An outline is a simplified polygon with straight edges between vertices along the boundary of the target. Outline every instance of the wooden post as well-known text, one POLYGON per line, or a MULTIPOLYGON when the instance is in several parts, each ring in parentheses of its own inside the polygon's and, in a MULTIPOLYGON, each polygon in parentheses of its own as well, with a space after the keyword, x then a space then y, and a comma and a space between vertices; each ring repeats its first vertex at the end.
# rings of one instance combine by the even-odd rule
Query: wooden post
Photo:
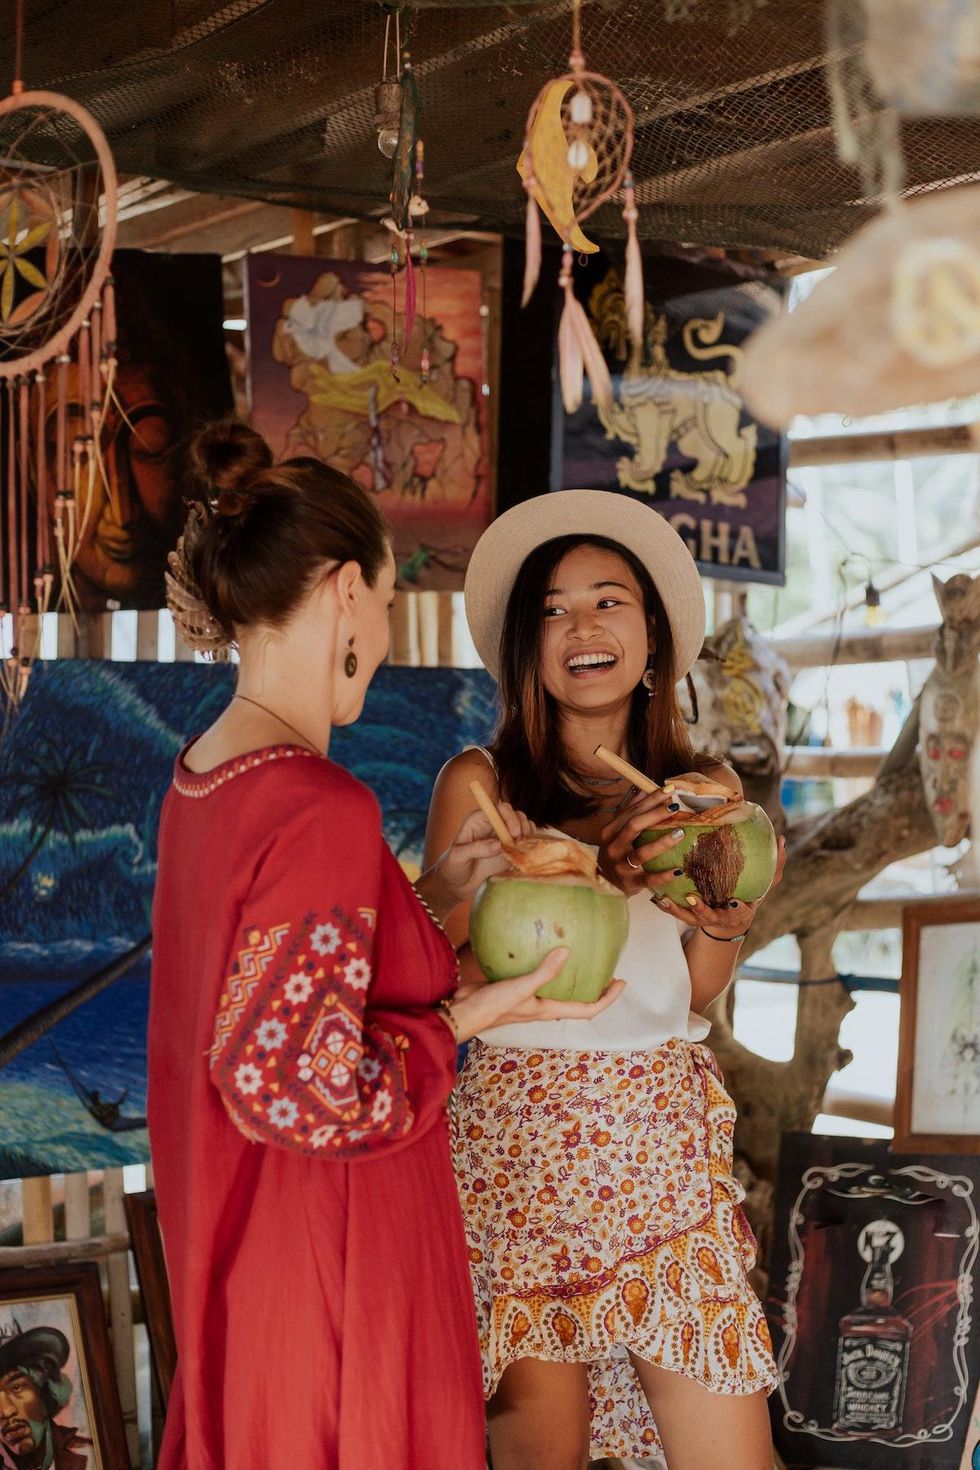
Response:
MULTIPOLYGON (((107 1258, 107 1273, 109 1296, 109 1314, 114 1362, 131 1466, 138 1467, 140 1463, 132 1300, 129 1281, 129 1257, 125 1250, 107 1258)), ((124 1202, 123 1174, 121 1169, 106 1169, 103 1176, 103 1191, 106 1234, 118 1234, 128 1239, 124 1202)))
POLYGON ((292 229, 293 236, 290 248, 290 254, 301 256, 312 256, 316 254, 316 242, 314 234, 314 218, 311 212, 299 209, 293 209, 291 213, 292 229))
POLYGON ((142 611, 137 614, 137 635, 136 654, 137 660, 148 661, 156 661, 158 653, 159 629, 159 614, 155 611, 142 611))
POLYGON ((388 662, 397 665, 418 666, 421 661, 419 643, 417 594, 413 592, 397 592, 392 617, 391 640, 388 662))
POLYGON ((91 1211, 89 1182, 87 1172, 65 1175, 65 1233, 66 1241, 84 1240, 91 1235, 91 1211))
POLYGON ((455 610, 454 595, 450 592, 440 592, 438 596, 438 665, 446 667, 454 666, 454 614, 455 610))
POLYGON ((423 591, 417 594, 420 662, 424 667, 436 667, 439 662, 439 601, 441 594, 435 591, 423 591))
POLYGON ((25 1246, 53 1241, 52 1179, 48 1176, 25 1178, 22 1182, 22 1219, 23 1241, 25 1246))

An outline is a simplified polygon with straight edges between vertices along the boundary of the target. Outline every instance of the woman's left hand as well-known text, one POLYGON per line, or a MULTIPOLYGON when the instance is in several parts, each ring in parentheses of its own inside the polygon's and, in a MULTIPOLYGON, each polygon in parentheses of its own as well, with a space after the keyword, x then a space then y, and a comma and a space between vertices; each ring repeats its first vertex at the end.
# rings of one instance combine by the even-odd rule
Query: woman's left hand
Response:
MULTIPOLYGON (((495 835, 486 816, 481 811, 473 811, 464 821, 451 845, 417 881, 416 886, 433 908, 449 911, 471 897, 485 879, 506 869, 509 865, 501 844, 495 835)), ((499 802, 497 808, 514 841, 535 835, 535 827, 524 814, 516 812, 508 803, 499 802)))
POLYGON ((731 939, 738 935, 747 933, 761 904, 781 881, 786 861, 786 839, 780 836, 777 840, 777 865, 773 881, 768 892, 762 899, 752 902, 733 900, 726 906, 719 908, 709 906, 697 895, 693 895, 683 904, 678 904, 662 895, 653 900, 660 909, 687 924, 706 930, 709 934, 721 939, 731 939))

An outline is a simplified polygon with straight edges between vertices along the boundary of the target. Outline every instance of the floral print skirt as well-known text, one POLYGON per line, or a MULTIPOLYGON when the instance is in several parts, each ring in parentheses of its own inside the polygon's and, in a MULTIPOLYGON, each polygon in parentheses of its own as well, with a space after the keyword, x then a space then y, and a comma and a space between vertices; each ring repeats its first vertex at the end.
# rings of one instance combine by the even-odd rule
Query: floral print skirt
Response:
POLYGON ((755 1260, 755 1242, 740 1205, 744 1193, 731 1172, 735 1110, 707 1047, 674 1038, 652 1052, 580 1052, 471 1045, 453 1097, 455 1163, 476 1297, 486 1396, 490 1398, 506 1366, 522 1357, 589 1364, 592 1456, 642 1457, 659 1451, 659 1437, 629 1354, 694 1378, 713 1393, 746 1394, 775 1387, 776 1374, 766 1320, 746 1277, 755 1260))

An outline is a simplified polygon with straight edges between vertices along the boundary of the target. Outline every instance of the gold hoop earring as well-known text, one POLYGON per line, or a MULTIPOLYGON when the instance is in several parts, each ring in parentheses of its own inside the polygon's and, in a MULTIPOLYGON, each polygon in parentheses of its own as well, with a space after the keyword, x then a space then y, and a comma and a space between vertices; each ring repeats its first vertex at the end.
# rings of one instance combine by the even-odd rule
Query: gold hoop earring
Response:
POLYGON ((344 666, 345 675, 349 678, 353 678, 356 673, 358 666, 358 662, 357 657, 353 650, 354 639, 352 635, 348 642, 348 650, 345 657, 344 666))

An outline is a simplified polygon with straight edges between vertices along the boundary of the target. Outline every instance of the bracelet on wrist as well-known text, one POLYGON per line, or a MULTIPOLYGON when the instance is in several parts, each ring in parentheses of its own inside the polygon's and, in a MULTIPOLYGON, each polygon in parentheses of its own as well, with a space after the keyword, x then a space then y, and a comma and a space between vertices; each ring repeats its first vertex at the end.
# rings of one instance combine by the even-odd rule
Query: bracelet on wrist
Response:
POLYGON ((737 934, 729 936, 716 936, 710 933, 705 928, 701 927, 700 932, 713 941, 723 943, 732 943, 737 944, 743 942, 747 935, 747 931, 737 934))
POLYGON ((436 1008, 444 1018, 452 1032, 457 1046, 461 1045, 461 1039, 459 1027, 451 1002, 447 997, 437 1003, 436 1008))

